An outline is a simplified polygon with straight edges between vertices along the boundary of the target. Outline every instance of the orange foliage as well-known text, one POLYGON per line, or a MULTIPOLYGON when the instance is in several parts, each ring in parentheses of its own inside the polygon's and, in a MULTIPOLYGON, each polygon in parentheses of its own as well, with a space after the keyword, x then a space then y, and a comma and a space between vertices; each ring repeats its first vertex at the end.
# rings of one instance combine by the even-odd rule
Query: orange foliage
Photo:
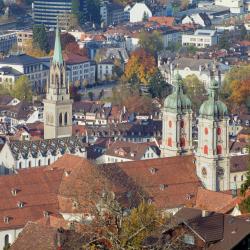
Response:
POLYGON ((68 43, 65 47, 65 52, 70 54, 72 53, 78 55, 87 57, 87 50, 84 48, 80 49, 78 44, 75 42, 70 42, 72 43, 68 43))
POLYGON ((250 79, 245 79, 247 80, 233 80, 231 83, 231 89, 232 93, 230 97, 230 101, 231 101, 240 105, 245 103, 247 99, 250 95, 250 79))
POLYGON ((128 81, 134 77, 136 75, 139 81, 144 84, 147 85, 150 77, 155 74, 157 70, 155 58, 150 54, 148 53, 143 49, 140 49, 133 52, 126 66, 124 75, 125 75, 126 80, 128 81))

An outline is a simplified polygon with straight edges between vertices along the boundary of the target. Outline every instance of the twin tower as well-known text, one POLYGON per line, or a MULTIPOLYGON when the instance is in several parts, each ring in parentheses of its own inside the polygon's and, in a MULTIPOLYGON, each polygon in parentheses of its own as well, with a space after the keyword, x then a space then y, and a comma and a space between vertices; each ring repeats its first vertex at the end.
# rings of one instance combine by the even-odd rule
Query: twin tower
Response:
MULTIPOLYGON (((195 152, 196 172, 202 182, 207 189, 216 191, 229 190, 230 188, 230 173, 229 150, 228 112, 226 105, 218 99, 218 93, 219 85, 217 81, 213 79, 209 88, 209 97, 200 107, 198 119, 198 145, 195 152)), ((183 90, 183 82, 178 72, 174 80, 174 92, 165 99, 163 110, 163 130, 162 145, 161 149, 162 153, 162 157, 167 157, 192 154, 194 148, 193 145, 192 131, 193 125, 193 114, 190 100, 183 90)))

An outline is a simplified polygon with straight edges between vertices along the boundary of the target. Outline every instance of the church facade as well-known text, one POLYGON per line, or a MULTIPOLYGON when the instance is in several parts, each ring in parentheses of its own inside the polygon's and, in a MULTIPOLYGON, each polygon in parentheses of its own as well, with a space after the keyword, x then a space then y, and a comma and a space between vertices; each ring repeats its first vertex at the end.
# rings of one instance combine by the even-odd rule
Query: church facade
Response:
POLYGON ((44 101, 44 139, 50 139, 57 138, 68 137, 72 135, 72 100, 70 100, 69 85, 66 79, 66 65, 63 59, 60 38, 60 32, 57 26, 54 51, 54 55, 51 61, 50 72, 50 80, 47 86, 46 98, 44 101))

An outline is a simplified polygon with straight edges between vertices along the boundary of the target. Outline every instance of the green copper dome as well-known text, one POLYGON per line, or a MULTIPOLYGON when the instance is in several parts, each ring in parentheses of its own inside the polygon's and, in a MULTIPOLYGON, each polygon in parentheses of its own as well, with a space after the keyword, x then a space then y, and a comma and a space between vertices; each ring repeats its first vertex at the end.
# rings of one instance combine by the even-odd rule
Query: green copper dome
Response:
POLYGON ((177 73, 174 80, 174 92, 168 96, 166 98, 164 102, 164 109, 165 107, 167 111, 174 112, 191 111, 191 107, 192 105, 190 100, 186 94, 184 94, 183 87, 183 81, 179 73, 177 73))
POLYGON ((215 80, 213 80, 210 87, 209 88, 209 99, 204 102, 203 103, 200 108, 199 113, 201 117, 208 118, 212 118, 210 119, 217 118, 222 118, 228 115, 228 110, 226 106, 222 101, 218 100, 218 90, 219 86, 217 81, 215 80))

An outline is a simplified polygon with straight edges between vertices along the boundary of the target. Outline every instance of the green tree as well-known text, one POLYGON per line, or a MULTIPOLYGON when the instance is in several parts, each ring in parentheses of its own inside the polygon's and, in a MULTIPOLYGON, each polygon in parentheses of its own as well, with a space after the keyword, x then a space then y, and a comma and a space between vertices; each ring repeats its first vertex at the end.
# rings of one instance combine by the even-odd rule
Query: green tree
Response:
POLYGON ((189 75, 183 80, 184 86, 184 88, 186 93, 192 101, 193 106, 196 111, 197 111, 201 104, 206 98, 207 91, 206 90, 203 83, 198 79, 196 75, 192 74, 193 75, 189 75))
POLYGON ((99 24, 101 23, 100 8, 100 0, 87 0, 87 17, 88 21, 99 24))
POLYGON ((230 46, 229 39, 230 41, 229 34, 228 32, 224 32, 222 36, 219 38, 219 42, 218 45, 220 49, 229 49, 230 46))
POLYGON ((248 197, 241 202, 240 206, 240 210, 244 213, 250 213, 250 196, 248 197))
POLYGON ((89 93, 88 91, 88 96, 91 101, 93 101, 94 97, 94 93, 90 91, 89 93))
POLYGON ((48 38, 45 28, 46 27, 42 24, 35 24, 33 27, 33 46, 34 48, 38 48, 46 53, 49 53, 50 50, 48 38))
POLYGON ((21 100, 25 100, 30 101, 32 100, 32 89, 31 84, 27 76, 22 76, 18 78, 14 84, 13 87, 10 92, 12 96, 17 98, 21 100))
POLYGON ((151 53, 152 55, 156 55, 155 54, 163 49, 163 39, 161 33, 157 31, 150 32, 146 32, 144 31, 140 33, 139 38, 139 43, 140 47, 151 53))
POLYGON ((157 72, 150 78, 149 83, 149 92, 153 98, 157 97, 161 99, 162 99, 167 96, 170 92, 171 90, 171 86, 167 84, 160 71, 158 69, 157 72))
POLYGON ((85 15, 82 8, 80 0, 72 0, 72 14, 77 18, 78 24, 83 25, 85 23, 86 19, 85 15))
POLYGON ((1 85, 0 83, 0 94, 3 95, 9 95, 10 93, 10 91, 8 87, 7 88, 7 84, 2 83, 1 85))
MULTIPOLYGON (((250 186, 250 158, 249 156, 248 163, 248 170, 246 174, 246 178, 245 182, 241 185, 241 194, 242 194, 244 195, 246 191, 250 186)), ((250 151, 250 146, 248 148, 250 151)), ((249 205, 249 210, 250 208, 250 207, 249 205)), ((248 201, 250 202, 250 200, 248 201)), ((248 204, 250 205, 250 203, 248 204)), ((250 212, 250 210, 248 211, 250 212)))
POLYGON ((244 24, 242 26, 241 24, 240 31, 240 39, 243 40, 245 39, 247 35, 247 31, 244 24))

